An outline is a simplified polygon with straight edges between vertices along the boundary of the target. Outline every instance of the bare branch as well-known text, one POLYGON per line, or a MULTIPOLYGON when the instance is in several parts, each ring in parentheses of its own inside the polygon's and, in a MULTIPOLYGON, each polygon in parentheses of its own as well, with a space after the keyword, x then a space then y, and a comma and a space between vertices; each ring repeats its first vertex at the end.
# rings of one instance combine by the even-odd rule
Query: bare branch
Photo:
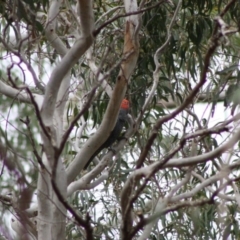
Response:
POLYGON ((74 45, 64 56, 59 64, 55 68, 52 73, 47 85, 45 97, 43 102, 42 111, 42 115, 44 123, 48 126, 52 126, 52 118, 54 113, 56 101, 60 86, 64 77, 72 67, 85 52, 89 48, 93 41, 93 37, 91 33, 93 28, 93 18, 92 5, 92 1, 86 0, 79 1, 80 11, 80 17, 82 29, 82 34, 80 38, 76 41, 74 45))
MULTIPOLYGON (((28 95, 25 91, 25 87, 22 88, 18 90, 11 87, 4 83, 5 82, 0 81, 0 92, 4 95, 8 97, 12 98, 25 103, 31 103, 31 100, 28 95)), ((44 98, 40 95, 36 94, 32 94, 39 107, 41 106, 43 99, 44 98)))
POLYGON ((92 147, 97 149, 105 141, 115 125, 117 118, 121 102, 124 97, 126 91, 127 85, 137 61, 138 56, 139 46, 138 40, 133 33, 135 29, 133 24, 130 21, 126 23, 126 30, 124 42, 125 42, 124 49, 123 60, 121 64, 121 68, 119 74, 117 78, 115 87, 102 122, 98 130, 93 137, 89 139, 78 154, 74 160, 69 166, 67 170, 68 183, 71 183, 88 160, 91 156, 93 152, 89 151, 92 147))
POLYGON ((56 176, 56 172, 53 167, 53 172, 51 180, 54 191, 56 194, 59 200, 64 206, 74 217, 80 226, 84 227, 84 228, 86 232, 87 239, 92 240, 93 238, 92 232, 93 232, 90 222, 90 220, 91 220, 89 215, 87 215, 85 220, 81 218, 64 198, 59 190, 55 181, 56 176))
POLYGON ((165 2, 169 2, 165 0, 163 0, 157 3, 152 6, 136 11, 129 12, 125 14, 119 14, 118 16, 114 17, 111 19, 107 21, 98 28, 95 30, 94 30, 93 34, 95 37, 100 33, 102 29, 106 27, 108 25, 120 18, 126 17, 134 15, 139 15, 137 14, 143 13, 148 10, 152 9, 164 3, 165 2))
MULTIPOLYGON (((161 168, 176 167, 190 166, 193 165, 211 160, 219 156, 226 151, 231 148, 239 141, 240 137, 240 129, 238 129, 234 135, 224 144, 220 146, 212 151, 201 155, 199 156, 194 156, 186 158, 182 158, 180 162, 179 159, 172 159, 167 162, 164 166, 161 166, 161 168)), ((155 166, 159 164, 160 166, 160 163, 155 163, 151 166, 155 165, 155 166)))
POLYGON ((6 41, 2 38, 0 36, 0 42, 2 42, 6 49, 13 53, 14 55, 18 57, 20 61, 24 63, 27 67, 33 78, 34 82, 36 86, 40 91, 44 92, 45 90, 44 86, 40 83, 33 68, 29 62, 28 62, 26 58, 21 52, 21 43, 23 40, 20 42, 19 49, 18 51, 13 49, 10 45, 6 43, 6 41))
MULTIPOLYGON (((158 131, 162 124, 172 119, 185 109, 193 100, 203 85, 205 84, 207 76, 207 72, 210 65, 210 61, 212 56, 219 44, 219 39, 221 38, 221 34, 216 34, 218 35, 212 35, 210 42, 211 42, 210 46, 208 49, 204 59, 204 65, 199 82, 197 84, 183 102, 178 108, 169 114, 165 116, 156 122, 155 126, 154 126, 151 134, 137 162, 136 167, 139 168, 143 165, 145 159, 152 145, 158 134, 158 131)), ((217 28, 216 26, 215 29, 217 28)))

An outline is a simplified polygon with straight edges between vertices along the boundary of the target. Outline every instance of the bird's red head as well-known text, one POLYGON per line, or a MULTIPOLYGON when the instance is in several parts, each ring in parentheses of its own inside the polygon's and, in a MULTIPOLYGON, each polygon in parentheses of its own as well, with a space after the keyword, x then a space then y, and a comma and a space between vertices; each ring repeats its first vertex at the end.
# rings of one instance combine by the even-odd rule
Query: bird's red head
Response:
POLYGON ((127 99, 123 99, 122 103, 121 104, 121 109, 129 109, 129 101, 127 99))

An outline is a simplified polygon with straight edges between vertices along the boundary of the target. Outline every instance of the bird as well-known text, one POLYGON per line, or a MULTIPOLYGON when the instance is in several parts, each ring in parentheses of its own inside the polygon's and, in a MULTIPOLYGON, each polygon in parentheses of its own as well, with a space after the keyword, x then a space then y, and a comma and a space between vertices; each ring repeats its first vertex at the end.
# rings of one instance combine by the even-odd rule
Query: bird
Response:
POLYGON ((92 161, 103 149, 111 147, 114 142, 119 138, 122 131, 123 127, 127 120, 127 116, 129 109, 129 102, 127 99, 123 99, 122 103, 121 104, 119 114, 114 128, 107 139, 94 153, 90 158, 86 164, 84 168, 85 171, 89 165, 92 161))

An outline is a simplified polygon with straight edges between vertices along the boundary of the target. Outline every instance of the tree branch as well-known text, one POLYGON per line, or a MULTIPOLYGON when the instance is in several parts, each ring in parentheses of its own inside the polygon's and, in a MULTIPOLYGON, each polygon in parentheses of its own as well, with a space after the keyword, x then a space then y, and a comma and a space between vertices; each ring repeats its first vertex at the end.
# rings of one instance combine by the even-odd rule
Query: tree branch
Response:
POLYGON ((92 31, 93 27, 93 20, 92 1, 86 0, 79 0, 80 10, 80 18, 82 30, 82 34, 80 38, 76 41, 74 45, 64 56, 59 64, 55 68, 52 73, 46 88, 46 91, 43 103, 42 110, 42 114, 43 120, 46 126, 52 126, 52 121, 55 108, 56 101, 58 94, 60 86, 64 77, 72 67, 85 52, 89 48, 93 41, 92 31))

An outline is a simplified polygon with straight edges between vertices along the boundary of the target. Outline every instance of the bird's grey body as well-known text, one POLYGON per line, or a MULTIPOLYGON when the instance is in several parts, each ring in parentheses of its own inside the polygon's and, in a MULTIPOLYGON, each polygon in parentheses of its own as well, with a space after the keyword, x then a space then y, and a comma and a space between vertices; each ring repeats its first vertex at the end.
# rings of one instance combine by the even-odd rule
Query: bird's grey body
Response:
POLYGON ((119 112, 118 118, 117 120, 114 128, 110 134, 108 138, 94 153, 88 161, 84 168, 85 169, 87 168, 94 158, 96 156, 104 149, 112 146, 113 143, 119 138, 125 123, 126 123, 127 120, 128 108, 121 108, 119 112))

